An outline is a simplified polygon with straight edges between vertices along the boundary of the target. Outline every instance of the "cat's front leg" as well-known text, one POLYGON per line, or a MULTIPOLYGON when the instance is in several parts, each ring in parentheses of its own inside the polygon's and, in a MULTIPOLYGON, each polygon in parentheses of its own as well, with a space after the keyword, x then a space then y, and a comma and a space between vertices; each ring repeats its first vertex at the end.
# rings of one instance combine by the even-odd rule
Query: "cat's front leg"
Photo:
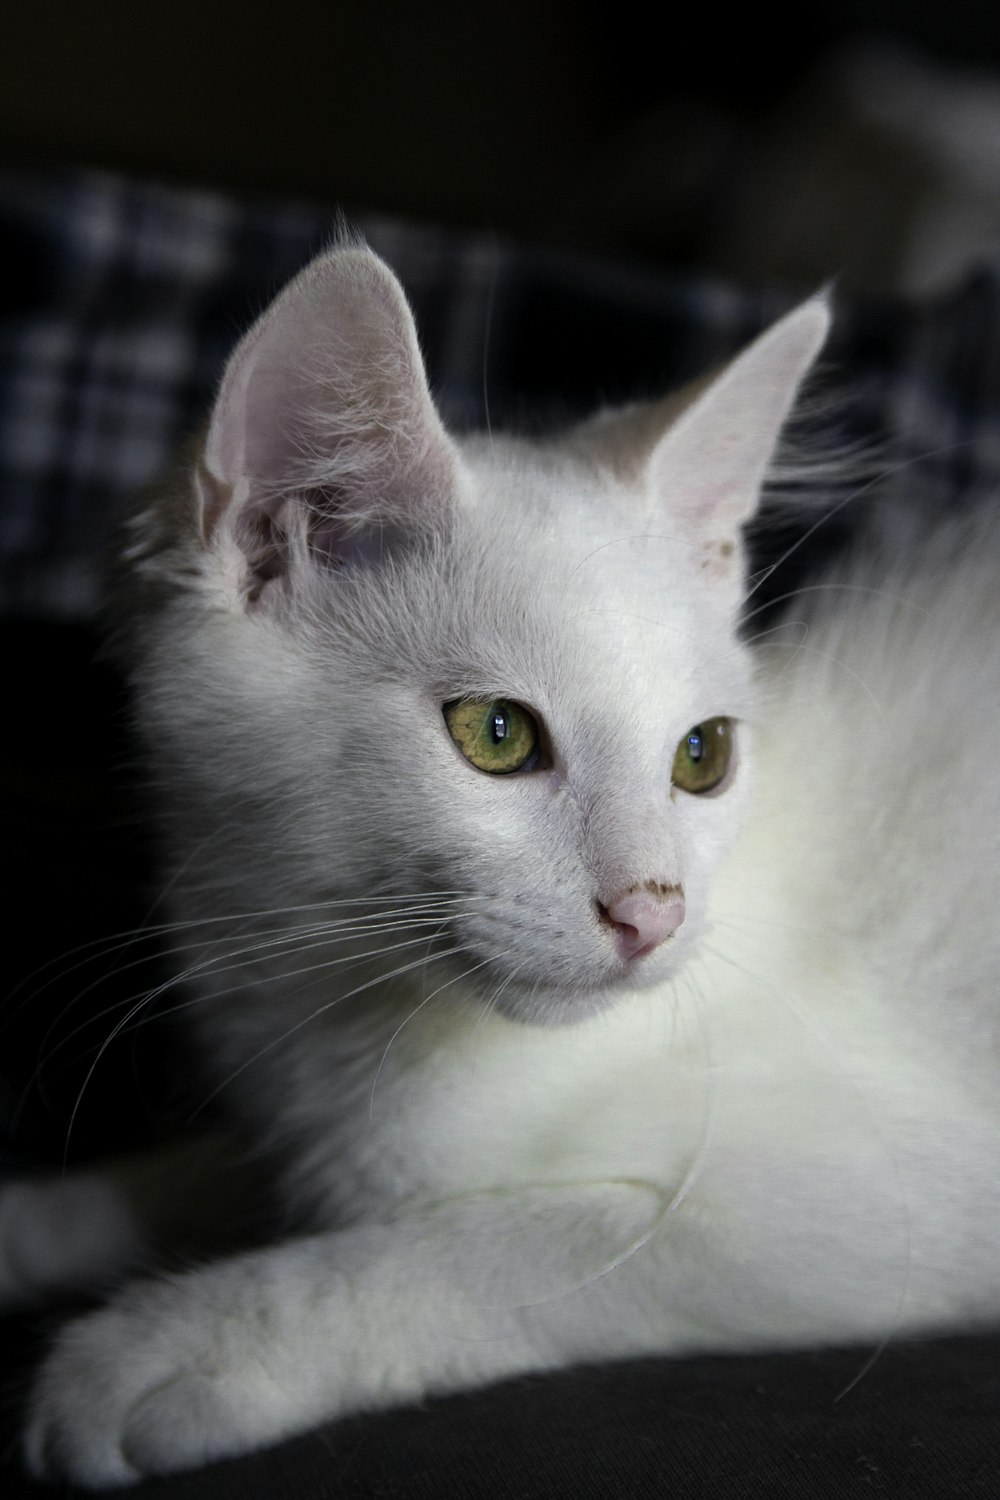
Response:
POLYGON ((263 1446, 352 1410, 390 1406, 433 1393, 475 1387, 512 1373, 646 1349, 652 1335, 643 1298, 622 1296, 665 1207, 659 1193, 642 1185, 603 1184, 580 1188, 483 1195, 449 1203, 394 1221, 289 1242, 165 1280, 130 1285, 105 1308, 66 1327, 44 1364, 30 1402, 26 1449, 30 1469, 41 1478, 68 1477, 91 1487, 122 1484, 263 1446))

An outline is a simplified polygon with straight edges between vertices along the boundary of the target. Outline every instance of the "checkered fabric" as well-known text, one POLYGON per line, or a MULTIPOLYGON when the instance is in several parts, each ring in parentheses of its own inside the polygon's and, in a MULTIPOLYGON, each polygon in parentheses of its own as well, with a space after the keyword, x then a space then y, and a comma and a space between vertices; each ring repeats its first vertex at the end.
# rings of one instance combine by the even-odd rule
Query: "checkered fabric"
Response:
MULTIPOLYGON (((86 619, 97 606, 100 553, 123 497, 162 473, 179 438, 192 429, 208 405, 229 349, 274 294, 338 229, 335 209, 300 203, 254 203, 69 170, 62 174, 0 176, 0 228, 6 269, 0 289, 0 610, 23 616, 86 619)), ((579 413, 603 402, 662 392, 733 350, 795 300, 790 289, 737 288, 696 276, 679 276, 374 219, 356 225, 399 273, 415 308, 433 385, 447 420, 455 426, 530 424, 579 413)), ((849 441, 880 445, 883 490, 900 504, 942 507, 997 491, 1000 478, 1000 266, 982 268, 944 299, 920 306, 891 303, 841 306, 829 358, 841 376, 838 430, 849 441)))

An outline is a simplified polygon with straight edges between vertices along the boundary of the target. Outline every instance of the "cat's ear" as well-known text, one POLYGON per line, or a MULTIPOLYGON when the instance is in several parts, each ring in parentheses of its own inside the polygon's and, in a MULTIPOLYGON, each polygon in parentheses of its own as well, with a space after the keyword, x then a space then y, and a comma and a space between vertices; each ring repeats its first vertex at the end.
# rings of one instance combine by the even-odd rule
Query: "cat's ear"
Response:
POLYGON ((819 296, 806 301, 775 324, 703 386, 655 444, 648 462, 647 478, 654 497, 697 539, 726 541, 757 509, 766 470, 801 384, 824 343, 831 322, 827 298, 819 296))
POLYGON ((400 537, 414 534, 444 512, 456 483, 457 457, 438 416, 429 391, 411 313, 400 284, 385 264, 365 247, 340 247, 316 259, 287 287, 238 346, 225 371, 197 474, 203 535, 235 544, 245 561, 244 589, 252 600, 271 580, 318 561, 337 567, 369 562, 400 537))

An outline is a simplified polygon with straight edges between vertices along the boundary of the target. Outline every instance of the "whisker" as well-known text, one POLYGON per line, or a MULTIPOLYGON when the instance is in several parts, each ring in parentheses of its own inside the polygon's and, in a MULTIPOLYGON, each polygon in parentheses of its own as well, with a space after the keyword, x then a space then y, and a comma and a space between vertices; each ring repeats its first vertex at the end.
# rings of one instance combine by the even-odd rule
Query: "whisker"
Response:
MULTIPOLYGON (((868 586, 831 581, 823 583, 803 585, 778 596, 742 616, 741 624, 745 624, 760 614, 768 611, 777 605, 810 594, 830 592, 861 594, 888 600, 894 604, 908 608, 925 618, 929 617, 929 612, 921 606, 914 604, 903 594, 868 586)), ((793 619, 781 622, 781 626, 775 628, 803 623, 793 619)))
POLYGON ((769 579, 782 566, 820 529, 827 524, 848 505, 884 482, 888 478, 929 459, 952 453, 957 449, 968 445, 964 443, 952 443, 914 455, 910 455, 893 463, 887 464, 868 480, 850 491, 846 496, 827 510, 798 537, 775 562, 761 571, 748 591, 744 602, 748 601, 769 579))
POLYGON ((429 994, 424 997, 407 1015, 391 1035, 382 1053, 373 1078, 369 1099, 369 1119, 373 1119, 375 1089, 380 1075, 393 1043, 408 1023, 432 1000, 448 988, 482 969, 496 960, 487 958, 445 981, 429 994))
MULTIPOLYGON (((331 967, 339 967, 341 976, 363 966, 374 956, 379 956, 383 953, 421 945, 425 940, 422 936, 406 943, 398 943, 389 948, 382 948, 359 955, 351 954, 323 963, 247 978, 207 994, 198 994, 162 1009, 158 1008, 153 1015, 140 1015, 131 1021, 125 1018, 117 1035, 133 1035, 146 1025, 164 1020, 195 1007, 204 1006, 237 994, 243 994, 262 985, 269 985, 305 975, 314 975, 313 985, 321 983, 331 967)), ((76 1061, 89 1054, 85 1052, 76 1056, 76 1061)), ((308 986, 299 986, 300 993, 308 986)), ((165 984, 164 991, 171 986, 165 984)))
POLYGON ((899 1196, 896 1200, 904 1242, 901 1284, 886 1333, 868 1360, 834 1400, 838 1401, 848 1394, 869 1371, 890 1343, 900 1323, 911 1280, 913 1220, 912 1206, 894 1144, 883 1129, 869 1098, 849 1064, 838 1052, 832 1041, 811 1018, 807 1018, 784 991, 767 984, 765 979, 714 946, 703 943, 703 950, 764 988, 769 995, 776 997, 805 1033, 819 1045, 831 1062, 835 1074, 845 1082, 864 1109, 868 1122, 885 1151, 894 1173, 899 1196))
MULTIPOLYGON (((436 916, 390 922, 376 927, 355 925, 340 930, 331 925, 281 931, 281 935, 264 941, 256 941, 244 947, 205 957, 202 962, 175 973, 154 991, 144 991, 143 996, 150 1002, 166 990, 204 973, 226 973, 229 969, 241 967, 245 958, 267 952, 273 957, 283 949, 303 954, 324 947, 333 940, 348 940, 358 937, 371 938, 394 932, 411 930, 415 926, 441 928, 443 922, 436 916), (301 940, 308 937, 317 937, 319 941, 307 943, 301 940)), ((47 1066, 62 1047, 68 1044, 74 1037, 122 1007, 140 998, 136 993, 88 1017, 69 1032, 44 1056, 40 1065, 47 1066)), ((76 995, 70 1005, 74 1005, 101 982, 100 978, 76 995)), ((67 1012, 68 1006, 46 1031, 42 1047, 67 1012)), ((121 967, 117 972, 124 973, 149 961, 142 959, 121 967)), ((245 988, 253 983, 270 982, 273 976, 267 975, 263 980, 246 981, 245 988)), ((192 948, 200 948, 201 944, 191 944, 172 951, 182 952, 192 948)), ((413 942, 424 942, 423 934, 413 942)), ((343 961, 356 957, 349 953, 343 961)), ((376 949, 373 953, 392 950, 376 949)), ((332 965, 342 960, 331 960, 332 965)))
MULTIPOLYGON (((856 681, 867 697, 879 719, 883 728, 888 732, 889 726, 884 710, 874 692, 859 672, 849 665, 836 654, 807 644, 804 640, 793 642, 774 642, 775 647, 783 647, 798 654, 805 653, 827 661, 838 667, 856 681)), ((788 670, 793 663, 786 663, 782 670, 788 670)))
MULTIPOLYGON (((465 901, 483 899, 468 891, 445 891, 436 893, 423 893, 413 898, 388 895, 336 899, 278 907, 271 907, 146 925, 118 931, 77 945, 46 961, 14 984, 7 994, 4 1008, 37 976, 79 954, 88 955, 77 963, 59 971, 43 985, 32 990, 22 1005, 36 999, 50 983, 67 976, 95 959, 110 956, 140 941, 159 940, 176 932, 233 924, 339 907, 393 903, 412 899, 429 906, 442 900, 465 901)), ((402 915, 413 908, 401 906, 398 914, 402 915)))
MULTIPOLYGON (((300 942, 303 937, 324 932, 346 936, 363 933, 366 929, 389 930, 389 918, 400 919, 400 925, 406 925, 406 919, 422 918, 447 920, 449 913, 442 909, 442 898, 438 897, 414 897, 410 906, 399 906, 399 898, 370 898, 376 901, 394 899, 394 910, 373 912, 316 924, 307 928, 276 927, 259 931, 254 935, 259 938, 274 937, 276 942, 300 942)), ((156 932, 162 934, 189 931, 219 923, 229 926, 237 922, 246 923, 259 916, 272 918, 285 913, 322 910, 360 903, 353 898, 348 901, 324 902, 285 908, 267 908, 258 913, 231 914, 221 918, 209 917, 160 925, 156 932)), ((38 1050, 43 1054, 53 1032, 64 1021, 70 1010, 76 1007, 96 988, 107 981, 108 975, 103 969, 96 978, 79 990, 52 1021, 41 1040, 38 1050)), ((225 933, 216 938, 204 938, 189 944, 171 946, 173 956, 214 943, 219 944, 230 941, 225 933)), ((163 953, 155 952, 116 966, 111 972, 119 975, 163 957, 163 953)), ((94 953, 54 977, 63 979, 104 954, 94 953)), ((81 1023, 85 1027, 117 1008, 110 1007, 81 1023)), ((26 997, 21 1006, 44 992, 45 985, 26 997)), ((447 903, 457 903, 461 897, 442 892, 447 903)), ((132 942, 126 941, 110 952, 125 952, 132 942)), ((36 1068, 35 1078, 29 1081, 28 1088, 39 1079, 36 1068)), ((70 1032, 67 1041, 79 1032, 79 1027, 70 1032)), ((134 931, 121 935, 133 940, 134 931)), ((193 971, 189 970, 177 977, 183 978, 193 971)), ((249 950, 233 950, 237 954, 249 950)), ((127 1000, 115 1004, 128 1004, 127 1000)))
POLYGON ((678 978, 690 986, 694 993, 694 1001, 691 1007, 704 1049, 705 1060, 706 1100, 699 1143, 681 1181, 675 1189, 658 1222, 660 1223, 679 1208, 695 1187, 703 1172, 713 1144, 718 1111, 718 1087, 708 1026, 707 1008, 698 1001, 704 997, 693 971, 691 962, 678 978))
MULTIPOLYGON (((523 970, 526 966, 526 959, 510 971, 499 985, 494 990, 486 1003, 476 1024, 475 1037, 477 1041, 485 1031, 486 1024, 495 1011, 502 995, 507 988, 523 970)), ((505 954, 498 956, 505 958, 510 955, 505 954)))
MULTIPOLYGON (((206 1098, 190 1118, 194 1120, 209 1103, 247 1069, 299 1031, 339 1005, 374 987, 384 985, 422 966, 426 961, 421 957, 386 974, 375 976, 364 983, 328 1002, 297 1022, 256 1052, 223 1080, 206 1098)), ((457 946, 436 956, 439 960, 451 957, 463 950, 457 946)))
MULTIPOLYGON (((192 966, 158 986, 131 1005, 127 1013, 112 1029, 101 1045, 82 1083, 71 1111, 67 1127, 63 1159, 64 1171, 67 1163, 70 1139, 83 1097, 97 1067, 109 1047, 133 1019, 169 989, 211 968, 219 961, 214 958, 192 966)), ((370 957, 377 957, 387 952, 424 944, 425 936, 421 935, 404 943, 376 949, 362 955, 348 954, 319 965, 309 966, 305 969, 287 971, 283 977, 293 977, 297 974, 329 969, 345 963, 359 963, 370 957)), ((268 974, 244 981, 234 988, 238 990, 250 989, 259 984, 275 982, 275 976, 268 974)), ((220 968, 215 969, 215 973, 224 973, 241 965, 227 963, 220 968)), ((405 972, 425 960, 421 959, 399 972, 405 972)), ((322 943, 308 946, 303 951, 310 951, 312 947, 323 947, 322 943)), ((215 1097, 216 1089, 210 1097, 215 1097)), ((228 959, 231 955, 222 955, 228 959)))

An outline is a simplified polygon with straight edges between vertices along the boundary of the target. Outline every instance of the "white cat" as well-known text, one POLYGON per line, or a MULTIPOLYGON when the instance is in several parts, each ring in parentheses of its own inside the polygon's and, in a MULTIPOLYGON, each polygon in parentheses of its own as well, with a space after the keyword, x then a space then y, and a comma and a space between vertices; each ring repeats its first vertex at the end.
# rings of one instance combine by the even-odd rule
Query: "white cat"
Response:
POLYGON ((586 1359, 854 1339, 984 1321, 1000 1313, 1000 1115, 995 1092, 1000 688, 997 570, 977 538, 943 537, 925 556, 861 561, 752 656, 735 634, 743 583, 741 540, 784 420, 828 329, 825 303, 807 301, 717 375, 663 403, 607 413, 552 441, 448 437, 429 397, 409 309, 391 272, 365 249, 346 245, 318 260, 289 287, 233 354, 198 460, 134 522, 120 604, 142 730, 165 794, 163 833, 191 1017, 236 1122, 276 1171, 298 1237, 186 1273, 133 1284, 59 1336, 33 1391, 25 1448, 34 1473, 106 1486, 246 1451, 333 1417, 586 1359))

